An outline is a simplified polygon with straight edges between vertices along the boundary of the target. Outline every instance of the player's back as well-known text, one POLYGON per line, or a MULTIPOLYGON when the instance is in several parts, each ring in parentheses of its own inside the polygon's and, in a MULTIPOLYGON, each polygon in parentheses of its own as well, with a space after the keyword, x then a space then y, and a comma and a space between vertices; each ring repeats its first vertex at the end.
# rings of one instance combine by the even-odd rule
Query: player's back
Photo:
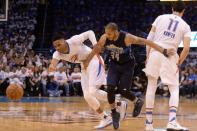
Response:
POLYGON ((187 35, 188 32, 191 32, 189 25, 180 17, 176 15, 172 14, 164 14, 166 15, 161 15, 157 17, 157 18, 153 24, 156 28, 154 39, 154 43, 155 42, 161 46, 165 48, 173 48, 177 49, 179 45, 183 39, 184 36, 187 35))

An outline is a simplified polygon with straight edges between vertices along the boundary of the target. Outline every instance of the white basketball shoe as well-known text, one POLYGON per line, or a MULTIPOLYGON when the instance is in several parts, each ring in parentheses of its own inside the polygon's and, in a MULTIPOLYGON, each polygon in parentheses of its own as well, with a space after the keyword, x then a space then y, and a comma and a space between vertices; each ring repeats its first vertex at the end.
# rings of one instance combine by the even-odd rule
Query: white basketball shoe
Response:
POLYGON ((169 122, 167 125, 167 131, 189 131, 189 129, 185 127, 182 127, 178 122, 174 121, 173 122, 169 122))
POLYGON ((126 117, 127 103, 126 101, 121 101, 121 105, 119 106, 117 106, 117 108, 120 114, 120 121, 124 120, 126 117))
POLYGON ((99 124, 100 125, 98 125, 93 128, 98 129, 103 129, 108 126, 112 124, 112 119, 110 115, 106 116, 108 117, 102 119, 99 124))

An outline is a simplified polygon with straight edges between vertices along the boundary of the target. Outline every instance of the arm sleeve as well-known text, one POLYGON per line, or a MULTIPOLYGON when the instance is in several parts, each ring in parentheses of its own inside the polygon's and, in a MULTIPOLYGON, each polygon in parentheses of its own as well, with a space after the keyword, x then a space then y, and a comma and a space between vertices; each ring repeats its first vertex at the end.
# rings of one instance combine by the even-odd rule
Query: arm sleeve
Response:
POLYGON ((88 30, 90 31, 87 31, 78 35, 74 35, 74 36, 67 40, 66 41, 71 44, 77 44, 75 45, 82 44, 83 44, 84 41, 89 39, 93 45, 97 44, 97 42, 94 32, 92 30, 88 30))
POLYGON ((95 38, 95 34, 92 30, 88 30, 90 31, 87 31, 78 35, 83 42, 88 39, 90 40, 93 45, 96 45, 97 43, 96 36, 95 38))
POLYGON ((60 60, 61 59, 60 55, 58 51, 55 51, 53 54, 52 58, 55 59, 60 60))

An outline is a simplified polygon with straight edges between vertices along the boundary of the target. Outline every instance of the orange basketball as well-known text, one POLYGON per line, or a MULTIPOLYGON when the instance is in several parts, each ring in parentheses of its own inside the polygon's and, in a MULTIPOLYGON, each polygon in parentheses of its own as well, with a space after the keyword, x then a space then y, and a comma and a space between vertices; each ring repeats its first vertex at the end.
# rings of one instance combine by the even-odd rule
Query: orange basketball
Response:
POLYGON ((9 99, 13 100, 17 100, 22 98, 24 93, 23 89, 20 85, 14 84, 10 84, 7 88, 6 90, 6 94, 9 99))

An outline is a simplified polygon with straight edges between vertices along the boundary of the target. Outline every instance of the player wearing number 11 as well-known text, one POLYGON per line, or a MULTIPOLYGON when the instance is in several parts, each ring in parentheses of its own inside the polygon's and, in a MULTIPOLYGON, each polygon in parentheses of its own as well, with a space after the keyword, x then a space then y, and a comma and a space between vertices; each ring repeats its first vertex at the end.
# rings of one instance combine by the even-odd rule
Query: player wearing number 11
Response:
POLYGON ((176 114, 178 106, 179 100, 179 72, 178 68, 183 62, 189 53, 190 37, 191 32, 190 27, 181 17, 182 17, 185 10, 185 6, 182 0, 174 3, 172 10, 174 12, 171 14, 166 14, 158 16, 152 25, 151 31, 148 36, 148 39, 153 41, 162 47, 167 49, 172 48, 177 52, 178 47, 182 40, 184 47, 179 58, 178 54, 169 57, 165 57, 155 50, 148 47, 147 50, 147 62, 146 67, 144 70, 148 78, 148 85, 146 95, 146 130, 154 130, 153 125, 152 114, 154 106, 154 101, 157 84, 158 77, 160 77, 163 83, 167 85, 169 89, 170 93, 169 108, 169 121, 167 125, 167 131, 184 131, 188 129, 179 125, 176 120, 176 114))

